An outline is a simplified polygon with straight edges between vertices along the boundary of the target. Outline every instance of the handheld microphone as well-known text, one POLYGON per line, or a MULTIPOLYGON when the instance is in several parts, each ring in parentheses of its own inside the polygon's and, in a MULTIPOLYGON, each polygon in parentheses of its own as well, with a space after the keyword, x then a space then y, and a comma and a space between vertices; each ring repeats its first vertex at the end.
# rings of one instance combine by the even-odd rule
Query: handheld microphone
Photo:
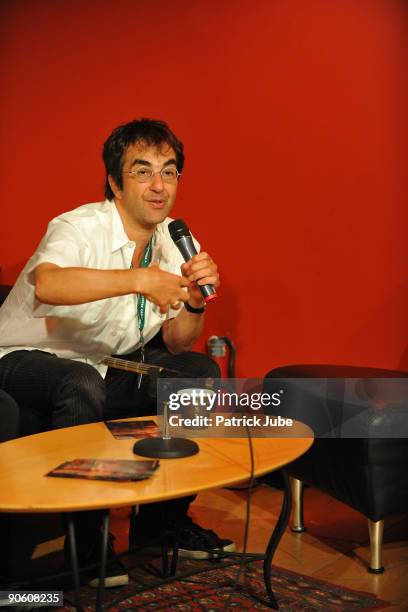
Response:
MULTIPOLYGON (((197 251, 195 247, 189 230, 187 226, 183 220, 178 219, 169 223, 168 227, 170 235, 172 239, 178 248, 182 256, 187 263, 193 256, 197 254, 197 251)), ((217 296, 214 286, 210 283, 205 285, 197 285, 205 301, 208 302, 217 296)))

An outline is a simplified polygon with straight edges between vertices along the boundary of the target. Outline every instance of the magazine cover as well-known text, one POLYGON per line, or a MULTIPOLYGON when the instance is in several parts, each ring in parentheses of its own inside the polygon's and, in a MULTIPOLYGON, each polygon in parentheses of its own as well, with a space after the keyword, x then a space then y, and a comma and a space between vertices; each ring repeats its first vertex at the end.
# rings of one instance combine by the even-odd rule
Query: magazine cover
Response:
POLYGON ((99 480, 114 481, 135 481, 149 478, 159 466, 159 461, 155 460, 111 460, 78 458, 70 461, 65 462, 47 473, 46 476, 99 480))
POLYGON ((106 425, 116 439, 140 439, 148 437, 157 437, 161 434, 159 428, 153 420, 146 420, 138 421, 107 421, 106 425))

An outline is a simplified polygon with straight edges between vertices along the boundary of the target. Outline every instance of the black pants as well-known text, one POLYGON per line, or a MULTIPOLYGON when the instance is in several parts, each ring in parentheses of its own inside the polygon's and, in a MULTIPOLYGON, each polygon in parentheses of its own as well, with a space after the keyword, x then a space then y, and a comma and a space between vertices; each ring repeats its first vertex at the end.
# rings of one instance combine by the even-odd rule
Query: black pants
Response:
MULTIPOLYGON (((137 385, 138 377, 133 373, 109 368, 105 380, 93 366, 67 359, 59 358, 53 354, 37 351, 15 351, 0 359, 0 388, 7 392, 18 404, 22 421, 31 412, 35 412, 43 419, 44 429, 53 429, 117 418, 121 418, 151 414, 156 412, 156 403, 149 393, 149 380, 143 376, 140 390, 137 385)), ((191 352, 173 355, 165 348, 160 333, 145 346, 145 362, 185 372, 187 377, 220 377, 218 365, 203 354, 191 352)), ((163 502, 166 520, 176 521, 186 513, 194 496, 163 502)), ((163 513, 162 503, 155 503, 142 506, 139 515, 139 519, 151 523, 157 523, 163 513)), ((91 528, 95 521, 93 512, 80 514, 91 515, 88 520, 83 516, 83 521, 91 528)), ((135 361, 140 360, 140 351, 123 356, 127 359, 135 361)))
POLYGON ((3 442, 19 437, 19 430, 20 412, 19 407, 15 400, 7 393, 0 389, 0 442, 3 442))

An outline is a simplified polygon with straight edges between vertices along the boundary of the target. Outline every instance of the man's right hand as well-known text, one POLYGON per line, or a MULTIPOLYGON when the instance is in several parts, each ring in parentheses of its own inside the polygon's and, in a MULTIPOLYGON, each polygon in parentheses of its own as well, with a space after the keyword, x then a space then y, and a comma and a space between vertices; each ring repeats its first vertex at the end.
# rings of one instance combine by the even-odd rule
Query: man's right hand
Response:
POLYGON ((170 307, 176 309, 180 307, 181 303, 188 300, 189 295, 183 288, 189 287, 191 283, 185 277, 181 276, 161 270, 158 265, 153 265, 148 268, 136 268, 131 271, 135 273, 137 291, 159 307, 162 314, 166 313, 170 307))

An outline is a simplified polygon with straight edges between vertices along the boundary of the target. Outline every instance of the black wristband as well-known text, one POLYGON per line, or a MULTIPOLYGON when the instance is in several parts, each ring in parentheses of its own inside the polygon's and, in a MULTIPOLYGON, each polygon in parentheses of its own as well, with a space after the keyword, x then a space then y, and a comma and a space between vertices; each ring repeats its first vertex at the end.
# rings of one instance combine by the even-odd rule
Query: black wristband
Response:
POLYGON ((205 309, 205 306, 197 308, 192 307, 188 302, 185 302, 184 305, 185 309, 189 312, 195 314, 200 314, 204 313, 205 309))

